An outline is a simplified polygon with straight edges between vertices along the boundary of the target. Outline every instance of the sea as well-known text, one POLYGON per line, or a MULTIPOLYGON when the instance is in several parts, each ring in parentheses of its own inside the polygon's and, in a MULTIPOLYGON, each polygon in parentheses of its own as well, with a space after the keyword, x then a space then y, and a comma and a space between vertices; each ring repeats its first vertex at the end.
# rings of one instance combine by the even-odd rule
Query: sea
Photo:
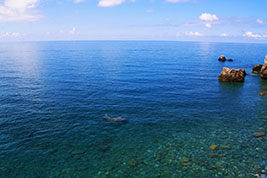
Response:
POLYGON ((255 137, 255 132, 267 132, 267 97, 258 96, 260 92, 267 91, 267 80, 261 79, 259 74, 250 73, 255 64, 263 64, 267 51, 267 44, 158 41, 58 41, 54 42, 0 42, 0 178, 54 178, 58 177, 67 178, 85 177, 92 178, 192 178, 196 177, 207 178, 248 178, 267 175, 267 136, 255 137), (218 77, 224 67, 245 69, 247 73, 244 83, 226 83, 218 81, 218 77), (218 58, 223 54, 234 61, 219 62, 218 58), (115 122, 117 118, 124 119, 124 122, 115 122), (112 119, 106 119, 105 115, 112 119))

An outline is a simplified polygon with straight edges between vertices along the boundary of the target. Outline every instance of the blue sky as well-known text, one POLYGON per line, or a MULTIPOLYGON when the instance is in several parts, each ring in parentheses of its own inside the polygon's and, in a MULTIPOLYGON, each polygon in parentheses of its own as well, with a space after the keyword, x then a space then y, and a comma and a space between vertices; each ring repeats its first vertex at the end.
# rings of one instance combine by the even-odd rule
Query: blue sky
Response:
POLYGON ((163 40, 186 41, 205 41, 252 42, 267 43, 267 15, 266 10, 267 4, 267 0, 0 0, 0 41, 13 41, 66 40, 163 40))

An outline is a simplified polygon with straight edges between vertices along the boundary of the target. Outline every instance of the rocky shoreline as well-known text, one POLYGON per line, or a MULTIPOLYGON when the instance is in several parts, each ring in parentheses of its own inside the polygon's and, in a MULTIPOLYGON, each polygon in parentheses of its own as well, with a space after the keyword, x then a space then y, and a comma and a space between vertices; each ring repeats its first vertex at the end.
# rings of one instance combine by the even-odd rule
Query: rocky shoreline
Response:
MULTIPOLYGON (((245 81, 245 77, 247 73, 246 72, 244 69, 232 69, 225 67, 222 70, 221 74, 219 75, 218 79, 223 82, 243 82, 245 81)), ((260 74, 261 78, 263 79, 267 79, 267 55, 266 55, 264 63, 264 65, 258 64, 253 67, 252 72, 253 73, 260 74)), ((222 54, 218 60, 223 62, 228 61, 232 61, 232 59, 227 60, 224 55, 223 56, 222 54)), ((264 96, 267 95, 267 92, 264 92, 260 93, 260 96, 264 96)))

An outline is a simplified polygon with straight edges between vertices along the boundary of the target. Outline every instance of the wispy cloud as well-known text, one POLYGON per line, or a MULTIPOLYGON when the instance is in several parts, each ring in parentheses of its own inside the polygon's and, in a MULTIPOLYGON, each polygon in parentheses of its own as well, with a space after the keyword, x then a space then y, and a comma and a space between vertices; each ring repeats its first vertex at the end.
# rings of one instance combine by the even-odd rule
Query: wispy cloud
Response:
POLYGON ((79 34, 79 33, 76 28, 77 27, 73 27, 69 32, 70 35, 75 35, 79 34))
POLYGON ((80 3, 86 1, 84 0, 74 0, 75 3, 80 3))
MULTIPOLYGON (((99 0, 98 6, 101 7, 111 7, 119 5, 125 2, 127 0, 99 0)), ((128 0, 131 2, 135 2, 137 0, 128 0)))
POLYGON ((186 32, 185 35, 188 36, 198 36, 196 37, 204 36, 204 35, 198 32, 186 32))
POLYGON ((5 33, 0 33, 0 38, 17 38, 21 36, 21 33, 17 32, 3 32, 5 33))
POLYGON ((148 9, 144 12, 149 13, 153 13, 155 11, 152 9, 148 9))
POLYGON ((226 33, 223 33, 219 35, 222 37, 228 37, 230 35, 226 33))
POLYGON ((174 3, 187 2, 191 0, 189 0, 165 0, 165 1, 170 3, 174 3))
POLYGON ((0 22, 13 21, 32 21, 37 19, 41 17, 40 16, 31 12, 31 9, 34 9, 37 5, 40 0, 4 0, 3 4, 1 5, 0 6, 0 22))
POLYGON ((264 21, 260 19, 258 19, 255 21, 259 24, 264 24, 264 21))
POLYGON ((261 39, 267 38, 267 33, 263 34, 258 34, 251 32, 246 32, 243 36, 252 38, 261 39))

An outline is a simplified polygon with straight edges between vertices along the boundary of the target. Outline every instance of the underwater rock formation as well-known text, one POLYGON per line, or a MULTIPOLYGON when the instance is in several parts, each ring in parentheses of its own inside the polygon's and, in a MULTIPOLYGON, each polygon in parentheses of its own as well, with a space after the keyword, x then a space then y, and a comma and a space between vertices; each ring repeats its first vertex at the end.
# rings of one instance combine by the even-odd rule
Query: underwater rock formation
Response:
POLYGON ((125 122, 128 121, 124 118, 120 117, 111 117, 106 114, 105 113, 104 117, 107 121, 116 122, 125 122))

